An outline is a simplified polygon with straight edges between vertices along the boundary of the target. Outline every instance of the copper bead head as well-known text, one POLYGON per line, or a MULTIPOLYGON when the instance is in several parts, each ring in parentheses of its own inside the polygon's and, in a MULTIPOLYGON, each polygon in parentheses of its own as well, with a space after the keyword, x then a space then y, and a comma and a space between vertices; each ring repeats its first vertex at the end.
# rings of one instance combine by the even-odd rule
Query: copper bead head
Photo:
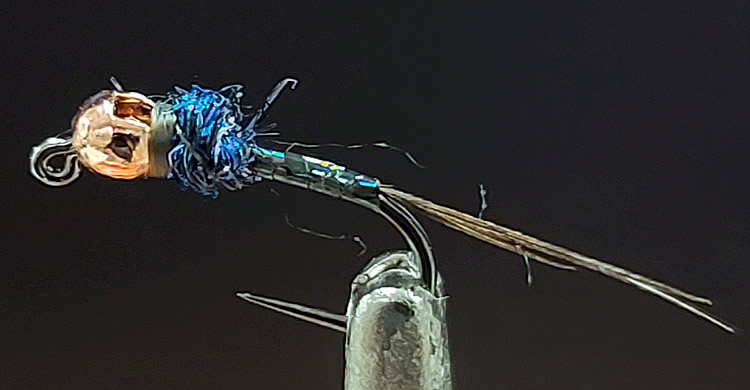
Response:
POLYGON ((152 114, 154 102, 142 94, 131 92, 103 91, 88 99, 81 107, 72 124, 73 133, 72 146, 78 155, 81 163, 96 173, 117 179, 133 179, 149 175, 150 157, 149 150, 152 133, 152 114))

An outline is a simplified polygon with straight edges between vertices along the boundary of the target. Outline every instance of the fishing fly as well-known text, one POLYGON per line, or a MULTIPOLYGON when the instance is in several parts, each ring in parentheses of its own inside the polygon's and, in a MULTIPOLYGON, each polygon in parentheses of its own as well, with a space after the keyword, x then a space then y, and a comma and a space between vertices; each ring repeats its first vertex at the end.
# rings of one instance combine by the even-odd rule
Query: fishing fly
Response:
POLYGON ((177 87, 166 95, 152 98, 140 93, 126 91, 113 79, 113 89, 100 92, 87 99, 73 118, 70 130, 47 139, 31 149, 30 171, 35 178, 50 186, 66 186, 81 176, 81 166, 100 175, 116 179, 127 180, 150 177, 175 180, 181 188, 216 198, 221 190, 236 191, 264 180, 276 181, 358 204, 383 217, 399 232, 422 269, 423 284, 436 296, 440 296, 434 255, 429 237, 412 210, 451 228, 503 249, 551 266, 568 270, 585 269, 602 274, 659 297, 730 332, 734 332, 734 328, 700 308, 698 304, 710 305, 711 301, 623 268, 535 238, 526 234, 439 204, 383 183, 377 178, 351 170, 342 165, 316 157, 292 152, 290 148, 278 150, 263 143, 258 135, 270 127, 262 125, 269 110, 284 90, 295 88, 299 82, 292 77, 279 81, 256 110, 248 110, 242 106, 243 85, 231 85, 215 90, 194 85, 188 90, 177 87))

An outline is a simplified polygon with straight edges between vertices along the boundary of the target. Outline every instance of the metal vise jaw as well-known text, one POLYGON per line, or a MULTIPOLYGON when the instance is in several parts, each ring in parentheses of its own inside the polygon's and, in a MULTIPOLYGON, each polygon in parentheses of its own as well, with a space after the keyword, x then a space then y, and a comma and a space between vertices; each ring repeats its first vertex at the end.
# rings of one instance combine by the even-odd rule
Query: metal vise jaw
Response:
POLYGON ((237 296, 249 302, 310 322, 344 332, 346 336, 345 349, 346 363, 344 381, 344 390, 448 390, 452 388, 451 370, 446 318, 446 298, 443 294, 442 280, 439 279, 437 294, 432 294, 424 283, 421 273, 421 266, 411 251, 393 251, 374 257, 354 279, 346 315, 340 315, 302 305, 254 295, 250 293, 238 293, 237 296))

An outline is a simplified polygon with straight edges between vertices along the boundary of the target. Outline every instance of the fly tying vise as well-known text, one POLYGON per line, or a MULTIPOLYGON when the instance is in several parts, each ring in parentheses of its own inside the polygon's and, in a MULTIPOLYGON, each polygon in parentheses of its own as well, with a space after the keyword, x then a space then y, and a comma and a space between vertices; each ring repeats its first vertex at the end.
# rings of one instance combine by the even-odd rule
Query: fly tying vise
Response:
POLYGON ((397 229, 422 267, 423 284, 438 296, 436 265, 429 237, 409 207, 446 226, 522 256, 563 269, 583 268, 603 274, 655 295, 712 323, 729 332, 735 332, 732 327, 697 307, 695 303, 711 305, 710 301, 622 268, 540 240, 525 234, 438 204, 383 184, 376 178, 353 171, 332 162, 286 150, 280 151, 259 145, 256 139, 268 110, 286 88, 295 89, 297 79, 285 78, 275 86, 257 110, 247 113, 240 104, 243 93, 242 85, 230 85, 216 91, 195 85, 188 91, 178 87, 157 101, 137 92, 126 92, 113 80, 114 89, 97 93, 83 103, 72 121, 71 130, 47 139, 31 150, 30 161, 31 175, 49 186, 65 186, 80 176, 82 165, 95 173, 117 179, 128 180, 147 177, 175 179, 183 189, 190 189, 200 194, 216 197, 221 189, 235 191, 263 180, 274 180, 359 204, 381 215, 397 229))

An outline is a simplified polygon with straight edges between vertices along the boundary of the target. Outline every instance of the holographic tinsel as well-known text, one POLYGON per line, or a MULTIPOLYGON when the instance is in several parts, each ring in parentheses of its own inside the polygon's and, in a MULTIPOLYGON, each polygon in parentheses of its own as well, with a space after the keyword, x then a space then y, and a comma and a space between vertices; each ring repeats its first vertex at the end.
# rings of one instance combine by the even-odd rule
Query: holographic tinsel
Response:
POLYGON ((175 145, 167 156, 172 169, 169 176, 177 180, 183 189, 191 189, 203 195, 218 196, 220 188, 234 191, 261 180, 251 170, 255 157, 255 118, 244 114, 240 105, 243 87, 239 85, 231 85, 216 91, 193 85, 190 91, 179 88, 167 95, 166 103, 171 105, 170 111, 176 116, 175 145))

